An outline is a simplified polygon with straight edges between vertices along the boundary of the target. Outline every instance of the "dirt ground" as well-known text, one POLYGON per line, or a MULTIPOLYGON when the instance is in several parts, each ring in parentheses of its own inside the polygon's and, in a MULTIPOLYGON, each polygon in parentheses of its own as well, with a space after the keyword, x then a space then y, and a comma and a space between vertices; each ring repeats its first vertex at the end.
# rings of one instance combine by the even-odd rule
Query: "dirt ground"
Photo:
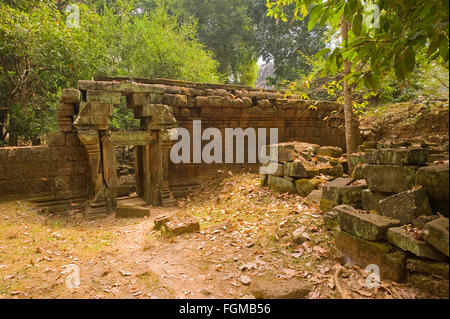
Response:
POLYGON ((342 255, 333 248, 333 234, 322 225, 322 216, 317 207, 307 205, 300 196, 275 193, 260 186, 258 176, 246 173, 238 176, 224 173, 224 178, 215 180, 183 201, 175 208, 152 208, 152 217, 139 219, 117 219, 113 216, 100 220, 87 222, 75 209, 63 217, 43 215, 29 203, 14 201, 0 204, 0 298, 228 298, 253 298, 251 290, 254 283, 262 279, 269 279, 276 285, 281 281, 294 279, 310 283, 312 288, 307 298, 424 298, 429 296, 403 284, 384 281, 379 289, 367 289, 365 283, 366 272, 355 266, 348 265, 335 277, 337 271, 344 262, 342 255), (201 221, 201 232, 168 239, 153 229, 153 218, 164 211, 180 215, 193 215, 201 221), (67 288, 66 281, 72 270, 71 265, 79 266, 81 285, 77 288, 67 288), (295 244, 290 235, 297 228, 303 228, 304 244, 295 244))

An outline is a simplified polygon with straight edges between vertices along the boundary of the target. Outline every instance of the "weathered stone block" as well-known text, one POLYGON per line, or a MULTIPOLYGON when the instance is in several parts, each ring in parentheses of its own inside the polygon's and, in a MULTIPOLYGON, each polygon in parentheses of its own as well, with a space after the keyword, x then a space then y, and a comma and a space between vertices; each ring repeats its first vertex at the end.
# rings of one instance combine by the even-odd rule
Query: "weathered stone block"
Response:
POLYGON ((310 160, 313 154, 317 151, 318 145, 314 144, 295 142, 290 142, 286 143, 282 143, 274 145, 270 145, 263 147, 262 152, 267 155, 271 154, 278 153, 277 161, 284 163, 288 162, 292 162, 301 157, 310 160), (272 153, 268 151, 273 150, 272 153))
POLYGON ((322 191, 322 197, 320 203, 320 209, 325 212, 329 211, 334 207, 340 205, 340 198, 339 189, 348 185, 352 182, 352 178, 338 178, 333 181, 327 183, 323 186, 322 191))
POLYGON ((399 282, 404 281, 406 276, 406 261, 408 254, 395 248, 389 244, 382 242, 374 242, 363 239, 342 231, 338 231, 336 235, 335 242, 337 249, 341 251, 350 261, 355 263, 360 267, 364 268, 371 264, 375 264, 380 267, 380 279, 390 279, 399 282))
POLYGON ((186 95, 176 94, 165 94, 163 100, 163 102, 164 104, 176 107, 186 107, 188 104, 187 96, 186 95))
POLYGON ((342 165, 339 164, 334 166, 332 165, 319 167, 319 174, 322 174, 327 176, 338 177, 342 177, 344 173, 344 169, 342 165))
POLYGON ((81 146, 80 141, 76 132, 68 132, 70 133, 65 133, 65 142, 67 146, 81 146))
POLYGON ((431 215, 432 211, 429 202, 427 192, 423 188, 419 188, 393 195, 382 200, 379 203, 381 209, 382 215, 400 220, 402 224, 411 223, 416 218, 422 215, 431 215))
POLYGON ((327 156, 335 158, 340 158, 342 155, 342 149, 338 147, 328 146, 321 146, 317 151, 317 155, 322 156, 327 156))
POLYGON ((447 256, 449 256, 449 218, 441 217, 430 222, 426 224, 424 230, 423 234, 425 241, 447 256))
POLYGON ((62 91, 60 99, 63 103, 66 103, 75 104, 80 102, 81 93, 80 90, 71 88, 66 88, 62 90, 62 91))
POLYGON ((348 205, 339 205, 332 210, 338 214, 338 222, 341 229, 354 235, 367 240, 375 241, 384 239, 387 230, 391 227, 398 226, 400 221, 378 215, 360 212, 348 205))
POLYGON ((428 193, 432 207, 435 212, 439 212, 444 214, 448 216, 449 210, 448 206, 449 196, 449 163, 445 164, 440 164, 421 168, 417 171, 415 183, 424 187, 428 193))
POLYGON ((322 211, 326 212, 332 209, 332 208, 341 204, 345 204, 353 206, 359 208, 362 206, 362 191, 366 188, 366 184, 362 184, 348 185, 352 182, 352 178, 339 178, 331 182, 325 184, 322 189, 322 195, 320 207, 322 211))
POLYGON ((87 90, 86 93, 86 101, 89 102, 98 102, 110 104, 119 105, 121 101, 121 93, 119 92, 115 92, 99 90, 87 90))
POLYGON ((363 163, 363 154, 361 153, 353 153, 355 154, 350 154, 346 156, 346 158, 348 162, 348 167, 349 173, 351 176, 354 170, 359 164, 363 163))
POLYGON ((385 165, 397 165, 401 166, 406 165, 423 165, 426 163, 428 156, 428 151, 423 148, 383 148, 381 149, 372 151, 367 153, 366 159, 366 163, 372 164, 385 165))
POLYGON ((70 117, 74 116, 74 108, 72 104, 63 103, 59 103, 57 106, 56 110, 58 118, 59 117, 70 117))
POLYGON ((196 232, 200 230, 200 225, 198 221, 196 219, 192 218, 183 218, 185 219, 177 220, 173 220, 166 223, 161 229, 164 235, 170 237, 177 236, 188 233, 196 232))
POLYGON ((325 182, 325 179, 315 178, 311 179, 300 179, 295 182, 296 187, 297 191, 298 194, 303 197, 307 197, 313 190, 317 190, 322 183, 325 182))
POLYGON ((274 190, 281 193, 287 193, 285 192, 292 193, 296 193, 296 190, 295 183, 289 180, 282 177, 272 176, 274 175, 269 175, 268 180, 268 187, 269 187, 274 190))
POLYGON ((389 195, 377 192, 373 192, 368 189, 366 189, 362 191, 362 208, 366 211, 374 211, 380 213, 381 213, 381 208, 379 202, 384 199, 388 197, 389 195))
POLYGON ((318 168, 309 162, 303 161, 299 161, 295 162, 289 162, 284 164, 284 173, 286 176, 302 178, 310 178, 319 175, 319 171, 318 168))
POLYGON ((264 280, 259 280, 254 283, 251 289, 252 293, 256 299, 305 299, 308 295, 312 289, 312 286, 308 283, 295 278, 285 281, 277 281, 275 284, 274 281, 264 280))
POLYGON ((382 165, 377 165, 367 164, 362 166, 362 174, 367 182, 370 190, 389 193, 398 193, 406 191, 412 188, 415 184, 415 177, 416 171, 420 168, 417 166, 404 166, 382 165))
POLYGON ((401 227, 393 227, 388 230, 386 234, 386 240, 390 243, 399 248, 405 251, 408 251, 419 257, 427 258, 432 260, 441 261, 445 260, 446 258, 444 255, 425 242, 421 240, 415 238, 414 234, 409 232, 405 229, 401 227))
POLYGON ((320 201, 322 196, 322 190, 313 190, 306 198, 307 201, 311 203, 317 204, 321 202, 320 201))
POLYGON ((48 135, 48 145, 51 146, 65 146, 66 144, 66 133, 58 131, 57 132, 53 132, 48 135))

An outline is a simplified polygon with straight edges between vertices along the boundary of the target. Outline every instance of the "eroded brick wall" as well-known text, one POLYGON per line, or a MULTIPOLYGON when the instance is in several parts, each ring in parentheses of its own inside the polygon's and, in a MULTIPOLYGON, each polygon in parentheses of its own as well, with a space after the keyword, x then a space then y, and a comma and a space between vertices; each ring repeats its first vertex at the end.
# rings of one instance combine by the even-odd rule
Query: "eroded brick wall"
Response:
POLYGON ((76 132, 56 132, 50 135, 49 142, 50 146, 24 147, 14 147, 0 148, 0 200, 5 200, 13 198, 50 197, 65 199, 70 198, 85 198, 87 194, 88 168, 86 151, 84 147, 80 145, 76 132))

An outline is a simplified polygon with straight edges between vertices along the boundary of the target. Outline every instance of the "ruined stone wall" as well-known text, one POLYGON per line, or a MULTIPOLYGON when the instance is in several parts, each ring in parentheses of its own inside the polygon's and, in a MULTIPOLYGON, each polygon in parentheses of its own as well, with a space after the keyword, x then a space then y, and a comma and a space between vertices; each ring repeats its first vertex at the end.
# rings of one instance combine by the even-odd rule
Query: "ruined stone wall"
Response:
POLYGON ((7 200, 13 198, 51 197, 55 199, 63 199, 82 198, 86 197, 87 191, 87 176, 88 168, 85 148, 81 146, 76 133, 72 132, 67 133, 61 132, 55 132, 50 136, 49 141, 50 146, 24 147, 14 147, 0 148, 0 200, 7 200))

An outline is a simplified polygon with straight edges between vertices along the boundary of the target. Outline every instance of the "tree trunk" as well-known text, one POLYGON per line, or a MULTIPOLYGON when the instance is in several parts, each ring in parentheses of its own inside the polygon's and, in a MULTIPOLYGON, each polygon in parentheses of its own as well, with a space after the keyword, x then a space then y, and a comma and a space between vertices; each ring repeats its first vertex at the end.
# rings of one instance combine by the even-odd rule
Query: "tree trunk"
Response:
MULTIPOLYGON (((352 89, 350 85, 349 86, 346 80, 343 84, 344 106, 345 127, 346 143, 346 150, 348 154, 354 153, 357 151, 358 141, 358 134, 359 124, 355 117, 352 107, 352 89)), ((341 31, 342 40, 346 48, 347 47, 348 41, 348 31, 350 27, 350 23, 343 16, 342 20, 341 31)), ((351 63, 349 59, 344 59, 344 77, 351 73, 351 63)))

